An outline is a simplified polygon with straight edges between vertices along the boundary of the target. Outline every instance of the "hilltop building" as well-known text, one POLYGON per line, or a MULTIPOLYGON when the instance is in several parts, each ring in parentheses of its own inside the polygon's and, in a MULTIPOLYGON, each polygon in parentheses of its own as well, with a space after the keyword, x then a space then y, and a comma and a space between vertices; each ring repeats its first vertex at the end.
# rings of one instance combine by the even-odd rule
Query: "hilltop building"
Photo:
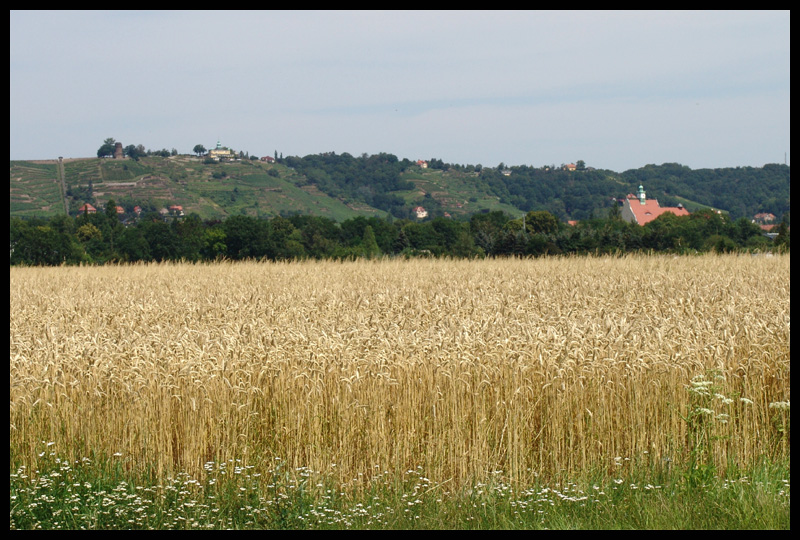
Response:
POLYGON ((236 158, 236 153, 232 150, 226 147, 221 146, 220 142, 218 141, 215 149, 210 150, 208 153, 208 157, 218 161, 225 160, 232 160, 236 158))
POLYGON ((689 215, 689 213, 681 204, 677 207, 661 207, 656 199, 647 199, 643 186, 641 184, 636 195, 630 194, 624 199, 621 211, 621 217, 626 221, 640 225, 643 225, 655 219, 659 216, 665 213, 672 213, 679 216, 689 215))

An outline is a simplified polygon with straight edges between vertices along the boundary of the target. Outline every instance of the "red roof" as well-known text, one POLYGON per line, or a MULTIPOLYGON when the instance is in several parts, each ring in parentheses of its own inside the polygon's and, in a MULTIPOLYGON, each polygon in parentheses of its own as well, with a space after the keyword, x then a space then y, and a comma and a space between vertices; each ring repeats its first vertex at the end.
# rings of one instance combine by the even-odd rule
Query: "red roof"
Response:
POLYGON ((632 194, 628 194, 627 201, 639 225, 643 225, 655 219, 659 216, 665 213, 672 213, 679 216, 686 216, 690 214, 684 207, 661 207, 656 199, 645 199, 645 204, 641 204, 638 198, 632 194))
POLYGON ((78 211, 81 213, 85 212, 90 213, 96 213, 96 208, 91 205, 92 204, 86 203, 80 207, 78 211))

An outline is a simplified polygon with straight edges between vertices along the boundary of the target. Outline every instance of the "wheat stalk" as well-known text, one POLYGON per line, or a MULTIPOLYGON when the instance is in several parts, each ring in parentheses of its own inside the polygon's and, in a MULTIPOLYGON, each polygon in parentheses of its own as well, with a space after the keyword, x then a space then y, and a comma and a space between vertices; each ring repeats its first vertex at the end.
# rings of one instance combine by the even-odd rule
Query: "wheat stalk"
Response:
POLYGON ((727 406, 734 419, 719 428, 727 438, 715 458, 721 471, 730 463, 748 463, 775 450, 769 403, 789 401, 789 255, 764 258, 707 255, 696 257, 555 258, 469 261, 451 260, 187 264, 169 263, 98 267, 10 268, 10 443, 13 457, 35 471, 42 440, 74 457, 121 454, 131 468, 154 467, 162 473, 201 471, 205 462, 237 459, 256 466, 279 457, 291 467, 308 467, 346 483, 385 470, 424 468, 428 477, 458 485, 497 471, 518 483, 594 469, 616 471, 621 465, 617 458, 658 462, 685 458, 686 425, 679 414, 691 404, 687 386, 694 376, 713 370, 724 377, 723 393, 749 399, 727 406))

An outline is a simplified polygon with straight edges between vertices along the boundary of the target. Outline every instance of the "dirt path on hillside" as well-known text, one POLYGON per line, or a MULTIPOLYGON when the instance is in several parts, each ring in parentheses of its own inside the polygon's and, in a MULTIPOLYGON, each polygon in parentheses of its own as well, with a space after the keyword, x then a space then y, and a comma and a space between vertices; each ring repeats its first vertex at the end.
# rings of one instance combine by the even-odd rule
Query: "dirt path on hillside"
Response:
POLYGON ((66 193, 65 176, 65 171, 64 166, 63 159, 59 158, 58 163, 57 169, 60 182, 61 186, 61 194, 65 212, 68 217, 69 214, 69 209, 67 197, 66 193))

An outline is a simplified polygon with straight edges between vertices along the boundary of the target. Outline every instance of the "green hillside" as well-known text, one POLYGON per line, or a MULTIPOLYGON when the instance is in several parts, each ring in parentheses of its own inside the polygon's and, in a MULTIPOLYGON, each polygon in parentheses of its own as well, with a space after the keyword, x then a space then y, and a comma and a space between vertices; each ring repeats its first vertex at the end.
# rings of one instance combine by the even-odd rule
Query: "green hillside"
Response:
POLYGON ((247 159, 218 163, 190 155, 128 159, 93 158, 59 161, 10 161, 10 213, 12 217, 48 217, 65 213, 66 207, 73 216, 86 201, 101 209, 111 199, 130 213, 136 205, 149 212, 180 204, 186 214, 195 213, 205 220, 222 219, 234 215, 261 217, 300 214, 328 217, 339 222, 358 216, 416 218, 414 207, 423 206, 430 217, 447 216, 463 220, 476 213, 500 210, 516 218, 531 210, 546 210, 564 221, 570 219, 582 220, 605 214, 615 198, 623 197, 644 183, 649 197, 657 198, 665 207, 681 203, 692 211, 708 206, 730 213, 732 218, 750 217, 759 212, 772 212, 779 220, 789 212, 789 167, 783 165, 737 168, 692 170, 678 164, 650 165, 621 173, 587 168, 570 171, 561 168, 512 166, 505 169, 445 164, 433 159, 431 169, 389 154, 356 157, 346 154, 327 153, 302 157, 290 156, 275 163, 247 159))
POLYGON ((58 174, 58 163, 37 163, 12 161, 10 169, 10 215, 23 217, 36 215, 43 216, 55 215, 64 213, 63 199, 58 174))
MULTIPOLYGON (((75 215, 85 201, 101 208, 110 198, 130 212, 137 205, 145 209, 156 210, 173 205, 181 205, 187 214, 194 212, 204 219, 223 219, 227 216, 241 214, 263 217, 297 213, 325 216, 339 221, 358 216, 386 216, 383 211, 331 197, 321 192, 313 185, 306 185, 301 176, 283 165, 245 160, 207 165, 202 159, 190 156, 144 157, 137 161, 92 158, 64 162, 64 189, 71 214, 75 215)), ((11 215, 20 217, 33 216, 45 217, 65 213, 57 163, 12 161, 10 165, 11 215)))

